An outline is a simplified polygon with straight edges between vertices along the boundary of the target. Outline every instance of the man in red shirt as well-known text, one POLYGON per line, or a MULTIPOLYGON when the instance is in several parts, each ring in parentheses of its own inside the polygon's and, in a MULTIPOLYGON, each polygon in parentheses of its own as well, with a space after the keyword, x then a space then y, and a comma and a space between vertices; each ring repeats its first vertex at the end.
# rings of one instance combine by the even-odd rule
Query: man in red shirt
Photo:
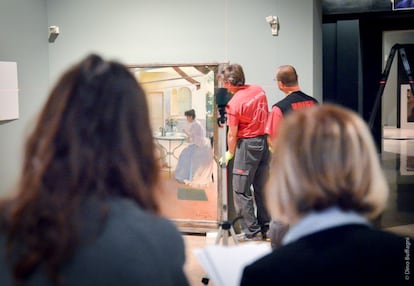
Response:
POLYGON ((282 65, 276 71, 276 76, 275 80, 277 81, 278 87, 286 96, 285 98, 273 105, 272 109, 269 115, 268 121, 266 125, 265 133, 268 134, 268 142, 270 147, 276 137, 281 122, 286 113, 295 110, 312 106, 318 103, 316 99, 302 92, 298 83, 298 77, 295 68, 289 65, 282 65))
POLYGON ((268 176, 269 150, 265 134, 265 130, 268 114, 268 107, 267 98, 262 88, 256 85, 246 85, 244 73, 242 67, 237 64, 231 64, 224 67, 218 77, 222 84, 233 96, 226 106, 227 116, 227 122, 229 129, 227 137, 228 150, 226 153, 226 163, 234 157, 233 176, 232 180, 235 210, 238 217, 242 217, 240 223, 242 234, 238 239, 254 239, 261 238, 260 233, 264 234, 267 232, 270 219, 264 204, 264 198, 263 194, 264 186, 268 176), (256 217, 254 202, 256 203, 257 213, 256 217))
MULTIPOLYGON (((289 65, 282 65, 276 71, 276 80, 278 84, 278 88, 287 96, 285 98, 273 105, 266 125, 265 132, 268 136, 267 137, 269 146, 272 146, 273 142, 277 136, 279 127, 284 117, 288 112, 312 106, 318 103, 316 99, 302 92, 298 83, 298 77, 295 68, 289 65)), ((273 248, 279 247, 284 235, 288 231, 288 226, 279 221, 277 218, 274 217, 270 225, 269 237, 273 248)))

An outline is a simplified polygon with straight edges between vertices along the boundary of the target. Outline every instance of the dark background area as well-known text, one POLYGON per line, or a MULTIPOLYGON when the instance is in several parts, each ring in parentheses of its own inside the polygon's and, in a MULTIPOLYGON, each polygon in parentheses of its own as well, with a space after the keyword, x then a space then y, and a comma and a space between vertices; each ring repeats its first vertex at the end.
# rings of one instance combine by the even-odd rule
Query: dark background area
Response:
MULTIPOLYGON (((356 111, 368 122, 373 112, 375 100, 380 95, 380 81, 383 75, 383 54, 391 51, 383 51, 383 32, 388 31, 414 30, 414 9, 393 11, 390 0, 362 1, 355 0, 351 1, 323 0, 323 101, 337 103, 356 111)), ((413 223, 414 201, 414 176, 401 172, 401 155, 383 151, 383 129, 381 117, 382 99, 380 104, 371 129, 390 188, 390 196, 389 205, 386 210, 376 222, 377 226, 386 227, 413 223)), ((398 84, 407 83, 407 78, 402 67, 400 56, 396 53, 393 62, 398 61, 398 84)), ((412 71, 414 66, 414 46, 406 44, 404 48, 412 71)), ((407 162, 414 162, 414 154, 405 154, 407 162)))
MULTIPOLYGON (((350 108, 358 112, 367 122, 370 118, 379 87, 379 83, 382 73, 382 35, 384 31, 405 30, 414 29, 414 10, 407 10, 393 11, 390 0, 357 0, 347 1, 323 0, 323 98, 324 102, 334 102, 350 108)), ((372 132, 379 151, 381 152, 382 140, 381 105, 376 114, 372 132)), ((411 67, 414 64, 410 58, 411 67)))

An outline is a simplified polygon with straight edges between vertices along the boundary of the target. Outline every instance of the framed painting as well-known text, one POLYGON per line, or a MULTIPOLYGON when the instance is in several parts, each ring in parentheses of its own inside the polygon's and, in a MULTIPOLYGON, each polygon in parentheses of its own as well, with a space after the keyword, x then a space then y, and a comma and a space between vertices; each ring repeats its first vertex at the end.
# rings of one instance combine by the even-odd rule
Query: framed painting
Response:
POLYGON ((217 112, 215 105, 214 94, 218 84, 216 78, 222 63, 187 63, 167 64, 146 64, 130 65, 129 68, 146 92, 154 141, 159 156, 163 188, 160 200, 162 214, 174 221, 182 232, 207 232, 216 228, 220 219, 221 195, 217 162, 218 129, 216 124, 217 112), (202 136, 192 134, 192 129, 195 123, 202 132, 202 136), (195 114, 193 121, 188 114, 195 114))
POLYGON ((403 128, 414 128, 414 99, 413 92, 411 89, 409 84, 401 84, 400 87, 400 127, 403 128))

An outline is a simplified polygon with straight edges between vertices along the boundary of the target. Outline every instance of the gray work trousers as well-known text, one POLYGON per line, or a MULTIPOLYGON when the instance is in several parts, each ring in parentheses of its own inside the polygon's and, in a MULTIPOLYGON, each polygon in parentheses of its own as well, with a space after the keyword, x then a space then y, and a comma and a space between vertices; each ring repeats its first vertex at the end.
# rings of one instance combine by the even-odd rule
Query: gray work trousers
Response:
POLYGON ((259 136, 259 137, 240 139, 238 140, 234 160, 232 184, 233 184, 235 211, 238 217, 243 217, 239 220, 241 229, 247 236, 253 236, 259 232, 265 233, 267 231, 270 219, 264 203, 264 186, 268 178, 269 164, 269 151, 266 136, 259 136), (256 203, 257 217, 255 213, 255 205, 256 203), (252 188, 254 192, 252 194, 252 188))

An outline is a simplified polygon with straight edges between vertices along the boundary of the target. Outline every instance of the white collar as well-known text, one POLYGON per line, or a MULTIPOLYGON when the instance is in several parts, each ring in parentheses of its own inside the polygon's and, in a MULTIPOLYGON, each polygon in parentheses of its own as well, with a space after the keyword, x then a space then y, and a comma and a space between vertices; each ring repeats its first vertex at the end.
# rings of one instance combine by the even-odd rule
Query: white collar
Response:
POLYGON ((289 228, 289 229, 282 241, 283 246, 284 245, 316 232, 318 232, 330 228, 344 225, 349 224, 357 224, 370 225, 366 218, 359 214, 353 211, 344 211, 337 207, 332 207, 319 212, 312 212, 305 216, 297 223, 289 228))

